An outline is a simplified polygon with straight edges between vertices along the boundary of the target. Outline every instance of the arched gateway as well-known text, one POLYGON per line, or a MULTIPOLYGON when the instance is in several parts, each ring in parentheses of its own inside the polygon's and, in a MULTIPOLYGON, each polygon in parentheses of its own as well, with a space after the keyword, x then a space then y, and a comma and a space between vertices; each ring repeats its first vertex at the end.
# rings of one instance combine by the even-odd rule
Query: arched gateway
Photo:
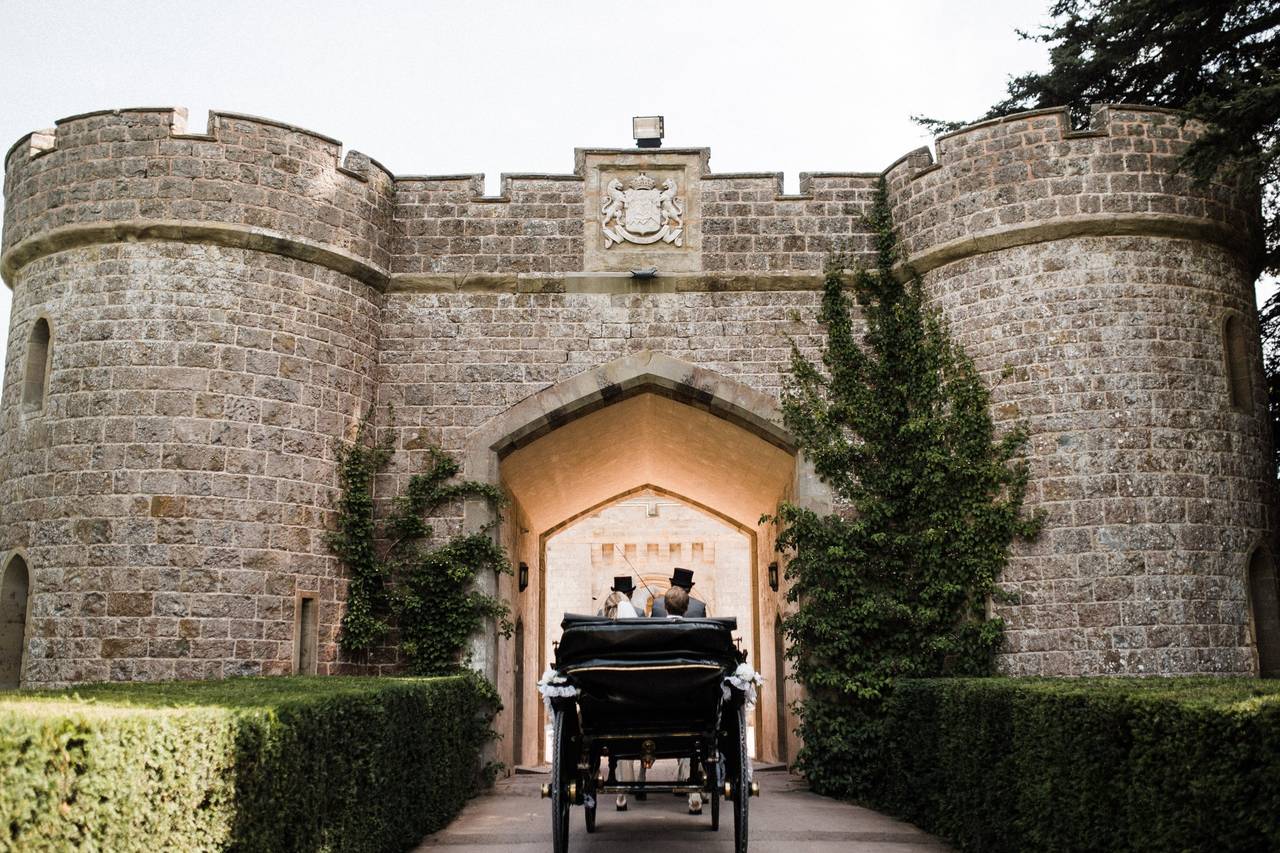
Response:
MULTIPOLYGON (((468 443, 465 465, 467 477, 501 486, 512 499, 496 532, 514 561, 529 566, 528 585, 503 579, 496 592, 509 601, 527 636, 542 639, 518 644, 524 660, 515 660, 517 644, 489 634, 478 639, 474 659, 498 685, 507 709, 526 709, 523 714, 507 713, 500 724, 506 760, 518 753, 526 763, 541 753, 541 707, 530 675, 546 666, 546 639, 555 637, 561 616, 547 599, 546 539, 574 520, 640 492, 661 494, 710 513, 740 529, 749 540, 750 609, 746 612, 718 614, 737 616, 749 637, 752 660, 770 662, 756 667, 774 673, 776 614, 785 611, 784 589, 772 590, 765 569, 774 559, 774 529, 759 520, 785 499, 825 511, 831 507, 830 492, 812 473, 781 424, 776 399, 719 374, 659 353, 640 352, 587 371, 526 398, 478 430, 468 443)), ((778 712, 792 696, 784 693, 781 701, 759 703, 756 723, 761 757, 773 759, 780 743, 778 712)), ((493 521, 493 509, 478 501, 466 506, 467 523, 472 529, 493 521)), ((782 731, 790 733, 794 723, 782 720, 782 731)), ((770 691, 788 688, 774 683, 770 691)))

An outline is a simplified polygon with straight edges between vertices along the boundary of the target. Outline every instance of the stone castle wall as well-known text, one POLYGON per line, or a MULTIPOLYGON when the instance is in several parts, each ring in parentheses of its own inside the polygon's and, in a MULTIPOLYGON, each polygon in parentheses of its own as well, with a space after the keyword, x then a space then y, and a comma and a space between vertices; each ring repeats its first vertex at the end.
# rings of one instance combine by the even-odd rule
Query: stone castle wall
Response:
MULTIPOLYGON (((213 113, 208 134, 190 135, 170 110, 135 110, 82 115, 20 141, 7 157, 3 273, 15 292, 0 427, 0 555, 21 549, 32 568, 33 589, 26 683, 287 671, 298 593, 321 598, 321 666, 333 670, 343 581, 322 540, 335 495, 333 448, 371 404, 399 450, 389 480, 417 470, 432 442, 461 453, 476 430, 531 394, 632 352, 658 351, 776 396, 786 373, 791 339, 812 355, 821 335, 815 323, 821 262, 835 239, 868 250, 862 219, 880 174, 808 173, 797 196, 782 195, 779 175, 707 173, 708 150, 580 151, 574 175, 504 175, 502 195, 485 199, 478 176, 399 177, 327 137, 261 119, 213 113), (600 256, 596 161, 685 169, 691 245, 634 251, 679 271, 646 281, 591 265, 600 256), (43 413, 24 412, 20 393, 29 329, 43 315, 53 325, 53 358, 43 413)), ((1194 132, 1159 110, 1102 109, 1091 131, 1072 133, 1061 112, 1032 113, 973 127, 939 140, 939 163, 916 151, 885 172, 902 238, 932 297, 994 388, 996 418, 1031 427, 1032 502, 1050 512, 1045 536, 1019 550, 1004 580, 1021 602, 1000 607, 1009 624, 1008 672, 1250 672, 1253 667, 1244 589, 1247 554, 1272 531, 1269 457, 1246 244, 1257 201, 1229 185, 1193 186, 1172 167, 1194 132), (1229 405, 1220 324, 1228 309, 1245 318, 1254 395, 1244 408, 1229 405)))
POLYGON ((275 124, 219 117, 215 137, 173 137, 167 111, 88 115, 59 125, 55 147, 33 158, 14 150, 7 161, 5 246, 17 263, 0 427, 0 524, 6 552, 20 548, 35 567, 25 684, 288 672, 293 666, 296 597, 311 594, 319 601, 321 672, 336 662, 335 634, 344 587, 324 541, 335 497, 334 449, 373 402, 382 295, 359 271, 389 258, 390 180, 374 167, 361 176, 336 168, 337 143, 275 124), (51 323, 53 360, 43 412, 27 412, 20 399, 29 329, 42 316, 51 323), (269 251, 277 228, 301 246, 292 258, 269 251), (153 239, 177 228, 186 240, 153 239))
POLYGON ((1229 312, 1242 319, 1250 342, 1258 338, 1246 239, 1254 224, 1247 196, 1228 184, 1198 188, 1175 167, 1197 130, 1160 111, 1111 108, 1097 111, 1091 129, 1073 133, 1058 110, 1033 113, 971 128, 939 140, 937 164, 914 154, 889 169, 895 217, 912 260, 925 272, 925 284, 992 388, 998 422, 1024 422, 1031 431, 1031 503, 1049 513, 1041 539, 1018 547, 1003 582, 1021 604, 996 608, 1010 627, 1005 669, 1019 674, 1248 672, 1252 667, 1244 571, 1251 549, 1268 543, 1274 527, 1270 439, 1262 412, 1265 395, 1256 342, 1250 349, 1251 401, 1233 407, 1224 362, 1223 322, 1229 312))

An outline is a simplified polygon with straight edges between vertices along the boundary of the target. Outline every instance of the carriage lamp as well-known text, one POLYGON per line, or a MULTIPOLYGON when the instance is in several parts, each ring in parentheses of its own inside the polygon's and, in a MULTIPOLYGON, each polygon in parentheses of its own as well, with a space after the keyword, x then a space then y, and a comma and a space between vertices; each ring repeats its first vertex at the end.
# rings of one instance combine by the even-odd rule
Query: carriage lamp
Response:
POLYGON ((634 138, 638 147, 643 148, 657 148, 661 146, 664 133, 664 121, 663 116, 634 116, 632 120, 634 138))
POLYGON ((769 564, 767 571, 768 577, 768 583, 772 591, 778 591, 779 587, 779 566, 777 562, 773 562, 769 564))
POLYGON ((521 562, 518 567, 518 589, 521 593, 527 588, 529 579, 529 569, 527 563, 521 562))

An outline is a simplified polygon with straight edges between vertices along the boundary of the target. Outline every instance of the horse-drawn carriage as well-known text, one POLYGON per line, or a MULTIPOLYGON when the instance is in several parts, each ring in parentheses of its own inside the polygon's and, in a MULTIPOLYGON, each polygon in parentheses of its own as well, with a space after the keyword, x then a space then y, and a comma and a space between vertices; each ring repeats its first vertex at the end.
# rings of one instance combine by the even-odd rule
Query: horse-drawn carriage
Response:
POLYGON ((583 805, 587 832, 595 831, 597 799, 605 794, 700 793, 709 807, 711 828, 718 831, 721 799, 728 801, 733 812, 736 852, 746 852, 749 797, 759 792, 752 780, 747 740, 747 709, 759 680, 733 642, 734 619, 609 619, 569 614, 564 618, 554 669, 547 672, 539 686, 551 709, 553 731, 551 781, 543 787, 543 795, 551 799, 553 851, 567 852, 570 806, 583 805), (671 782, 619 781, 616 771, 618 761, 640 761, 648 768, 656 759, 689 759, 689 778, 671 782))

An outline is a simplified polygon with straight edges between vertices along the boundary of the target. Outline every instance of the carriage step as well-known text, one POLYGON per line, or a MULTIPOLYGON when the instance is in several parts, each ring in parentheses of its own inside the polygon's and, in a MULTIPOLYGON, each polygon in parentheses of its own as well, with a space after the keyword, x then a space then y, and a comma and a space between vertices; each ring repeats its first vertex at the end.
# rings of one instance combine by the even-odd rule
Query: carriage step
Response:
POLYGON ((526 765, 517 765, 514 769, 514 775, 548 775, 550 772, 550 765, 544 765, 530 766, 526 765))

